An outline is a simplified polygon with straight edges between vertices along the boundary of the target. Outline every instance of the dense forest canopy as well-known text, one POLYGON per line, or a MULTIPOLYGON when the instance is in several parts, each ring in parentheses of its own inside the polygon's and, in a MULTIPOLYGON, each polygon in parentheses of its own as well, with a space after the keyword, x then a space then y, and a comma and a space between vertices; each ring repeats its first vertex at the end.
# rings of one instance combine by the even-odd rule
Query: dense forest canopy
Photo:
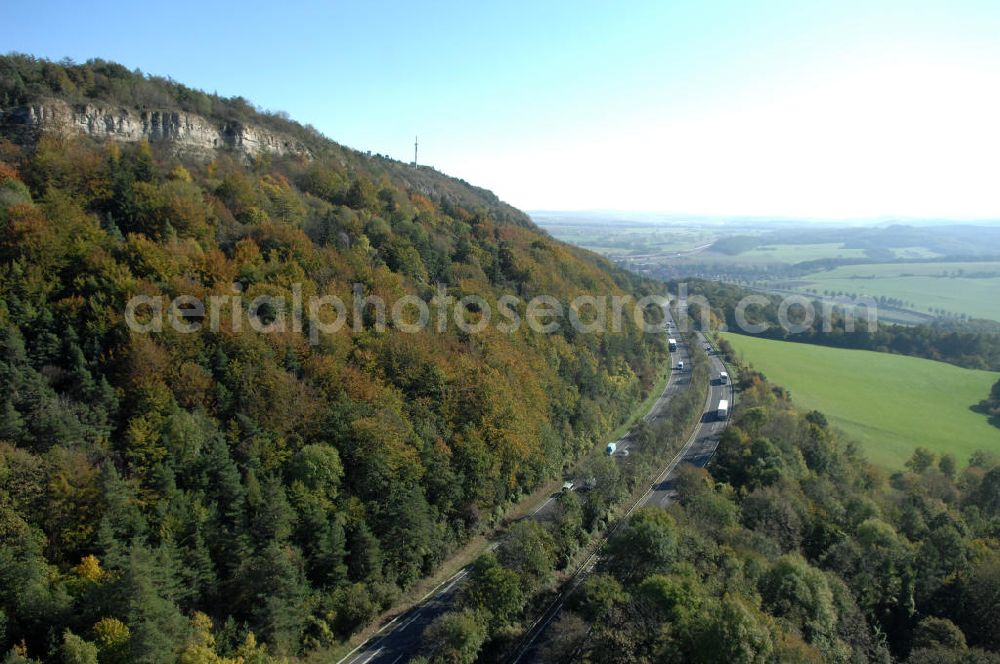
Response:
MULTIPOLYGON (((581 293, 646 295, 653 286, 612 268, 605 260, 554 241, 490 194, 434 173, 319 142, 314 159, 261 157, 251 164, 222 153, 209 163, 186 163, 146 143, 119 145, 46 135, 30 146, 0 141, 0 647, 13 661, 188 662, 261 662, 331 645, 365 624, 467 539, 498 519, 511 503, 599 443, 648 391, 667 352, 659 335, 644 335, 628 316, 621 332, 580 334, 566 324, 551 334, 427 329, 414 335, 362 321, 313 344, 303 333, 264 334, 224 325, 219 331, 134 333, 123 322, 124 303, 134 295, 232 295, 235 283, 246 296, 330 293, 349 299, 354 284, 389 301, 406 294, 429 300, 440 283, 455 297, 474 293, 493 306, 502 295, 550 295, 564 303, 581 293)), ((0 59, 0 94, 4 104, 23 103, 38 95, 105 100, 127 105, 176 105, 219 117, 252 109, 108 63, 59 64, 19 56, 0 59)))
MULTIPOLYGON (((553 584, 554 569, 590 534, 576 494, 562 493, 555 517, 547 523, 519 522, 496 551, 478 559, 457 605, 428 628, 420 662, 512 661, 525 629, 557 599, 561 609, 545 633, 532 661, 614 663, 672 662, 753 664, 813 662, 939 664, 1000 664, 1000 456, 976 451, 968 460, 917 448, 903 471, 891 474, 867 462, 854 444, 830 426, 822 412, 797 410, 786 391, 747 367, 731 361, 738 379, 737 406, 708 468, 681 465, 673 481, 677 499, 666 508, 641 508, 610 529, 597 565, 569 578, 567 597, 531 596, 553 584)), ((653 446, 672 437, 661 425, 643 432, 653 446)), ((705 368, 704 358, 693 358, 697 370, 705 368)), ((705 398, 698 394, 696 412, 700 413, 705 398)))
POLYGON ((997 664, 1000 652, 1000 458, 977 452, 961 472, 957 458, 917 449, 904 471, 890 476, 866 462, 853 445, 831 429, 822 413, 796 411, 786 392, 745 367, 741 370, 739 405, 708 470, 685 466, 677 482, 679 501, 666 510, 640 510, 608 543, 600 567, 571 597, 544 650, 545 661, 741 663, 788 662, 907 662, 911 664, 997 664))

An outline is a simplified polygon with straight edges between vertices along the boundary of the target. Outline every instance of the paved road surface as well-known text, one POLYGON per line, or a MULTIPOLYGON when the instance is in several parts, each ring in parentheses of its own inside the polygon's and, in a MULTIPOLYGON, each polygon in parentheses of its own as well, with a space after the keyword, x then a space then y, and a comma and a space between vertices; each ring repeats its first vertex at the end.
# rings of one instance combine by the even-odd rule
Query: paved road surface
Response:
MULTIPOLYGON (((451 608, 470 569, 466 567, 430 592, 421 602, 385 625, 374 635, 336 664, 395 664, 404 662, 417 654, 425 629, 439 616, 451 608)), ((671 354, 674 368, 662 393, 644 417, 648 421, 652 421, 661 414, 671 396, 690 385, 690 355, 682 342, 677 351, 671 354), (684 361, 688 370, 682 372, 675 370, 678 361, 684 361)), ((548 499, 527 518, 540 519, 546 518, 555 505, 554 495, 548 499)), ((618 441, 618 455, 622 455, 634 443, 627 434, 618 441)), ((676 328, 672 329, 671 336, 676 335, 676 328)))
MULTIPOLYGON (((727 399, 732 406, 734 399, 732 383, 722 384, 718 381, 719 373, 727 369, 715 352, 710 352, 709 356, 712 384, 708 394, 702 420, 683 447, 660 474, 645 496, 637 502, 636 507, 653 506, 667 507, 676 495, 674 484, 677 467, 683 463, 689 463, 701 467, 706 465, 716 450, 720 435, 727 422, 716 419, 719 400, 727 399)), ((583 566, 580 572, 526 635, 526 643, 522 651, 516 654, 511 661, 515 664, 538 661, 539 650, 546 640, 548 629, 561 613, 564 599, 593 569, 597 561, 596 553, 583 566)), ((705 344, 707 340, 699 333, 695 333, 696 343, 705 344)))
MULTIPOLYGON (((659 477, 641 504, 648 505, 667 506, 675 496, 673 485, 676 467, 682 463, 687 463, 704 468, 714 454, 722 431, 727 423, 717 419, 716 414, 720 400, 727 399, 731 409, 734 399, 732 383, 721 384, 718 379, 719 373, 727 369, 715 352, 709 354, 710 370, 712 381, 705 410, 701 422, 685 446, 659 477)), ((698 343, 705 343, 704 338, 698 333, 698 343)))
POLYGON ((347 664, 390 663, 404 662, 417 653, 425 629, 440 615, 450 609, 455 600, 465 578, 470 571, 467 566, 433 590, 415 607, 386 624, 379 632, 339 662, 347 664))
MULTIPOLYGON (((672 396, 690 385, 691 379, 690 369, 691 361, 688 350, 683 343, 679 343, 677 350, 671 354, 672 371, 662 393, 643 417, 646 422, 652 423, 663 414, 664 409, 672 396), (677 369, 679 362, 684 362, 686 370, 681 372, 677 369)), ((615 456, 621 458, 634 451, 635 442, 632 429, 618 440, 615 456)), ((541 520, 555 511, 557 494, 548 499, 531 513, 531 517, 541 520)), ((676 331, 669 334, 677 335, 676 331)))

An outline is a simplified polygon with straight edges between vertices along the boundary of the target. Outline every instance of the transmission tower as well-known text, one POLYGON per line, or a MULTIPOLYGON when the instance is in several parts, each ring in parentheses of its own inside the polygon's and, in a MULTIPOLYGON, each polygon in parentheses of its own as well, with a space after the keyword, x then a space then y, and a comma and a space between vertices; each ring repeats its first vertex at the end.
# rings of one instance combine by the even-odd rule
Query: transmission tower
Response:
POLYGON ((418 167, 418 137, 415 137, 414 148, 414 158, 413 163, 414 167, 418 167))

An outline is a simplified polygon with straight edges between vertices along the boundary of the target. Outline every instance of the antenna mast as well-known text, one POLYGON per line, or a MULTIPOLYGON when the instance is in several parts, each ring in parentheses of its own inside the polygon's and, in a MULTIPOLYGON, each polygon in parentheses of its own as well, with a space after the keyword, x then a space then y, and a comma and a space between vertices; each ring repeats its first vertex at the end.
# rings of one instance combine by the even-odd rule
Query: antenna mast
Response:
POLYGON ((413 163, 414 167, 418 167, 418 137, 415 136, 414 149, 414 159, 413 163))

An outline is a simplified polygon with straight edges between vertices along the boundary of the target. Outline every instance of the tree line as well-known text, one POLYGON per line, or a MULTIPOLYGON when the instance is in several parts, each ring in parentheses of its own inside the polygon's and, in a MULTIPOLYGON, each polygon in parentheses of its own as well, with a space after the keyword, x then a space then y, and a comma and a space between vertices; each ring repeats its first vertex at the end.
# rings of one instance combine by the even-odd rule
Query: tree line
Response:
MULTIPOLYGON (((851 349, 893 353, 946 362, 967 368, 1000 371, 1000 331, 995 324, 984 322, 978 325, 943 323, 924 325, 879 324, 870 327, 863 310, 849 318, 841 309, 833 308, 829 321, 830 330, 825 330, 819 317, 804 331, 789 332, 780 323, 778 314, 781 296, 753 293, 756 297, 764 297, 767 303, 762 306, 754 305, 745 309, 746 317, 751 324, 767 324, 767 329, 755 335, 777 340, 823 345, 851 349)), ((738 302, 751 292, 734 285, 708 281, 694 280, 684 282, 692 295, 704 297, 709 303, 714 324, 724 324, 734 332, 742 331, 735 314, 738 302)), ((987 397, 972 409, 990 415, 990 423, 1000 427, 1000 379, 987 397)), ((699 324, 705 318, 698 303, 692 306, 692 318, 699 324)), ((821 303, 814 303, 816 312, 824 311, 821 303)), ((674 292, 678 284, 674 283, 668 286, 674 292)))
MULTIPOLYGON (((994 326, 930 325, 869 324, 863 307, 849 317, 841 307, 834 307, 826 321, 819 314, 825 310, 820 302, 813 303, 816 316, 803 331, 789 330, 782 326, 778 313, 783 297, 750 291, 734 285, 702 280, 684 281, 690 295, 702 296, 709 303, 713 321, 734 332, 742 332, 742 327, 736 317, 737 306, 743 298, 752 295, 765 300, 765 304, 752 304, 744 309, 746 320, 751 324, 765 324, 768 328, 754 335, 772 339, 901 354, 947 362, 962 367, 995 371, 1000 370, 1000 335, 994 326)), ((692 307, 692 319, 700 325, 704 315, 696 301, 692 307)), ((792 322, 800 323, 794 306, 788 312, 792 322)), ((669 291, 675 292, 681 282, 668 282, 669 291)))

